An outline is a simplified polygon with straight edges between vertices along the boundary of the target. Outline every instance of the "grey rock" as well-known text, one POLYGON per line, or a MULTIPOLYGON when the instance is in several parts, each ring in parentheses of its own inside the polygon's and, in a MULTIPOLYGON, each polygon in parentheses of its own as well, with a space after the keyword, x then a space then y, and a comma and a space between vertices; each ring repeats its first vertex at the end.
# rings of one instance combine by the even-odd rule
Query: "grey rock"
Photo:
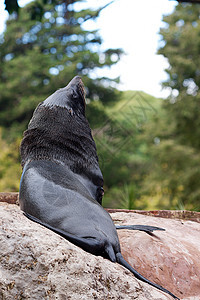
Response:
POLYGON ((0 300, 26 299, 37 300, 45 299, 52 300, 56 299, 60 300, 71 299, 85 300, 92 299, 104 300, 111 299, 127 299, 152 300, 171 299, 171 297, 142 282, 137 280, 130 272, 121 266, 103 258, 92 255, 88 253, 47 229, 37 224, 32 222, 25 217, 17 205, 4 203, 0 203, 0 300))

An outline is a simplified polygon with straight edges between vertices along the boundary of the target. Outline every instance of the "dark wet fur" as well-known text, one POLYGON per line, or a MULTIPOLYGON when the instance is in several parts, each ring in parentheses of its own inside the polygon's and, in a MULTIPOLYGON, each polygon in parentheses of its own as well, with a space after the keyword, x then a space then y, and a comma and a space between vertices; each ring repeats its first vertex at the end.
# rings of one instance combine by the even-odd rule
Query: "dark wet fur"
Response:
POLYGON ((84 115, 71 114, 69 110, 54 106, 54 108, 43 106, 39 104, 35 111, 28 128, 24 133, 24 135, 20 149, 22 164, 23 167, 28 160, 59 160, 68 166, 74 172, 80 174, 84 173, 89 178, 97 185, 103 185, 103 180, 94 174, 94 169, 98 169, 98 159, 96 151, 96 146, 91 134, 91 130, 88 122, 84 115))

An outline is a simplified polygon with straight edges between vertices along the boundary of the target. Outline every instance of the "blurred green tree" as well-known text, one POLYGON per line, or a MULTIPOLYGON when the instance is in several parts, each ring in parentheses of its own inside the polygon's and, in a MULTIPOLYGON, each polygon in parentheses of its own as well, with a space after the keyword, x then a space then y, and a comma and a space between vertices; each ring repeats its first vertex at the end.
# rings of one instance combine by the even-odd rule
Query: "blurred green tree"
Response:
POLYGON ((199 116, 200 108, 200 95, 199 91, 200 83, 200 22, 199 18, 200 12, 200 6, 189 4, 178 4, 173 13, 163 18, 165 24, 160 31, 162 38, 160 48, 158 53, 163 55, 168 59, 169 67, 166 71, 168 75, 167 80, 162 84, 166 87, 171 89, 171 95, 163 104, 163 109, 160 114, 146 131, 146 137, 149 142, 149 150, 152 156, 151 171, 145 182, 145 188, 148 193, 160 193, 160 199, 159 206, 165 208, 180 208, 200 210, 200 187, 199 183, 200 173, 200 120, 199 116))
POLYGON ((6 141, 2 139, 2 131, 0 127, 0 150, 1 148, 0 155, 0 192, 4 191, 5 192, 15 192, 18 190, 19 186, 20 176, 21 176, 19 158, 19 153, 18 148, 19 150, 20 139, 15 140, 11 145, 7 143, 6 142, 6 141))
MULTIPOLYGON (((104 103, 117 100, 118 94, 113 87, 115 81, 105 77, 98 77, 97 72, 98 68, 108 67, 118 62, 122 53, 122 49, 112 49, 102 50, 101 47, 102 40, 97 30, 87 31, 82 28, 83 23, 89 19, 96 19, 102 8, 95 10, 87 9, 75 12, 73 4, 79 1, 57 1, 55 6, 55 1, 46 1, 43 5, 43 10, 41 20, 32 20, 28 12, 33 8, 36 2, 34 1, 25 7, 20 9, 19 17, 15 13, 11 14, 7 24, 6 30, 0 38, 0 126, 4 128, 3 136, 12 139, 21 135, 31 117, 33 111, 36 105, 57 89, 64 86, 70 81, 73 76, 78 75, 82 76, 87 89, 87 96, 90 100, 99 99, 104 103)), ((91 106, 89 116, 96 112, 91 106)))
MULTIPOLYGON (((45 11, 45 7, 44 9, 45 4, 49 3, 50 2, 55 5, 62 4, 60 3, 64 3, 67 5, 75 2, 75 1, 75 0, 40 0, 35 0, 33 5, 30 8, 28 12, 31 19, 34 20, 36 19, 41 20, 42 17, 45 11)), ((20 7, 18 2, 20 2, 17 0, 4 0, 5 8, 5 10, 7 10, 9 14, 16 13, 14 14, 19 14, 20 12, 20 7)), ((81 0, 76 0, 76 1, 79 1, 81 0)))
MULTIPOLYGON (((64 86, 76 75, 82 76, 87 89, 87 97, 90 104, 87 111, 88 117, 91 121, 92 125, 102 122, 106 117, 102 103, 109 103, 118 99, 119 93, 114 87, 115 83, 120 79, 112 80, 106 77, 99 77, 97 70, 100 68, 108 67, 118 62, 122 53, 122 49, 112 49, 102 50, 101 46, 102 40, 97 30, 90 31, 84 30, 82 25, 88 20, 95 20, 104 7, 94 10, 87 9, 75 12, 74 3, 83 1, 79 0, 72 0, 68 1, 62 0, 39 0, 33 1, 24 8, 20 8, 20 12, 17 14, 15 9, 6 7, 10 14, 5 31, 0 37, 0 142, 1 146, 0 169, 0 191, 13 191, 18 189, 20 176, 20 169, 19 146, 23 131, 25 130, 34 110, 38 103, 43 100, 57 89, 64 86), (94 101, 99 99, 103 101, 94 101), (37 10, 40 5, 41 9, 37 10)), ((6 1, 7 4, 15 4, 16 1, 6 1)))
POLYGON ((147 144, 143 137, 143 133, 146 123, 150 127, 152 116, 159 114, 160 108, 162 101, 142 92, 127 91, 122 93, 119 100, 113 106, 106 106, 104 111, 107 117, 104 121, 93 130, 93 135, 96 142, 100 166, 104 176, 104 183, 105 194, 103 200, 103 206, 113 208, 128 208, 143 209, 152 208, 151 203, 148 207, 148 199, 142 199, 141 188, 143 182, 149 171, 149 160, 150 156, 147 150, 147 144))

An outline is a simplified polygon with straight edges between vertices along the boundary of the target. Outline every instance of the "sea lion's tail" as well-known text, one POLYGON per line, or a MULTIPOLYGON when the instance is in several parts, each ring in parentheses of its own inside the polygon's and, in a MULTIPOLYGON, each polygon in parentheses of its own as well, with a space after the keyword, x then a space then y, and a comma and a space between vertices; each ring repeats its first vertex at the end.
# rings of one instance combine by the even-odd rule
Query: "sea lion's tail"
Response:
POLYGON ((146 278, 144 277, 139 273, 131 266, 128 263, 123 257, 121 253, 117 253, 116 256, 116 258, 117 262, 123 266, 131 272, 133 273, 136 278, 142 281, 147 283, 152 286, 168 294, 174 298, 174 299, 181 300, 169 291, 161 286, 152 282, 146 278))

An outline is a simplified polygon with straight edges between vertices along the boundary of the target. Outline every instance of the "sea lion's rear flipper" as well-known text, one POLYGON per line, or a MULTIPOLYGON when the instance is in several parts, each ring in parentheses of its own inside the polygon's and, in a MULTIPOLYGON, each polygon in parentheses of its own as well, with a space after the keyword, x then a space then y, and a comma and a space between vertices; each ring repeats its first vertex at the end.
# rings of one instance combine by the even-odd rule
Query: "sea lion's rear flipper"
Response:
POLYGON ((161 286, 157 284, 152 282, 146 278, 144 277, 139 273, 131 266, 128 263, 123 257, 121 253, 117 253, 116 255, 116 259, 118 263, 125 267, 127 269, 132 273, 133 273, 136 278, 142 281, 147 283, 152 286, 168 294, 174 298, 174 299, 181 300, 169 291, 161 286))
POLYGON ((165 229, 159 227, 144 225, 115 225, 116 229, 121 229, 136 230, 147 232, 147 233, 152 232, 156 230, 165 231, 165 229))
POLYGON ((116 256, 113 248, 111 244, 109 242, 106 246, 105 244, 105 251, 109 258, 112 262, 116 262, 116 256))
POLYGON ((49 229, 63 237, 75 245, 90 253, 97 255, 98 255, 99 250, 104 247, 104 244, 100 241, 92 237, 86 236, 88 237, 78 237, 62 230, 55 228, 52 226, 27 213, 24 212, 24 215, 31 220, 49 229))

